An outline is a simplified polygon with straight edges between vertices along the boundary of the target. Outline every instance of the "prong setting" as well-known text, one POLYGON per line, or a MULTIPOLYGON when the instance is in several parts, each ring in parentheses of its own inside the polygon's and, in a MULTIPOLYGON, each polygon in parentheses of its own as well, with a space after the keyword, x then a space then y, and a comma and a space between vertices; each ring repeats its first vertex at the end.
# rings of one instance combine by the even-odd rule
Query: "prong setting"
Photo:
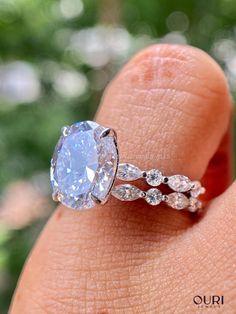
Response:
POLYGON ((61 128, 61 132, 64 137, 68 136, 70 133, 70 126, 64 126, 61 128))
POLYGON ((168 195, 162 195, 162 200, 163 202, 167 202, 168 200, 168 195))
POLYGON ((103 202, 101 200, 96 197, 96 196, 91 193, 91 198, 96 204, 100 204, 103 202))
POLYGON ((166 184, 168 183, 168 177, 166 176, 165 175, 162 179, 163 183, 166 184))
POLYGON ((142 198, 146 198, 146 192, 145 191, 141 191, 140 196, 142 198))
POLYGON ((59 192, 54 192, 52 195, 52 199, 57 202, 61 202, 63 199, 63 194, 59 192))
POLYGON ((108 198, 104 199, 105 200, 100 200, 98 197, 91 193, 91 198, 96 204, 100 205, 104 205, 108 200, 108 198))
POLYGON ((111 128, 106 128, 101 132, 100 137, 101 138, 103 138, 107 136, 111 136, 115 138, 116 140, 117 136, 115 130, 111 128))

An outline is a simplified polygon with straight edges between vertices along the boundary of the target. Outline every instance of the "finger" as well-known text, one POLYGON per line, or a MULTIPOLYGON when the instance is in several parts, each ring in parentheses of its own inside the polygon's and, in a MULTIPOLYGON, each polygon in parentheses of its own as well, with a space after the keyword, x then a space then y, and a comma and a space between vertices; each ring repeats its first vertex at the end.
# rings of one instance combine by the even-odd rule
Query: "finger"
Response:
POLYGON ((226 301, 223 308, 219 309, 220 313, 234 313, 236 308, 236 288, 235 284, 236 280, 236 256, 235 252, 236 234, 236 217, 235 213, 236 205, 236 180, 224 193, 212 201, 208 208, 203 219, 193 228, 191 236, 187 238, 181 243, 183 251, 187 252, 192 249, 195 252, 194 259, 189 258, 185 269, 192 269, 187 277, 185 282, 189 282, 190 276, 195 279, 195 285, 191 293, 188 287, 184 293, 189 293, 194 297, 196 291, 202 291, 200 292, 208 296, 210 291, 214 291, 214 293, 223 296, 226 301))
POLYGON ((215 197, 223 193, 231 183, 233 178, 233 166, 232 160, 233 155, 232 134, 232 126, 230 125, 219 146, 217 151, 211 159, 208 166, 206 171, 202 180, 202 184, 206 187, 206 192, 204 196, 204 200, 210 200, 215 197))
MULTIPOLYGON (((109 312, 148 312, 150 308, 159 308, 161 299, 172 285, 158 271, 154 266, 160 262, 160 258, 174 238, 188 227, 191 221, 189 217, 179 212, 160 207, 152 209, 142 202, 122 203, 113 199, 106 206, 80 213, 60 207, 49 221, 27 263, 14 298, 11 313, 31 313, 41 313, 41 309, 53 312, 78 313, 94 313, 105 310, 109 312), (159 285, 163 288, 160 295, 159 285)), ((231 108, 227 85, 222 71, 206 54, 196 49, 185 46, 156 45, 145 50, 136 56, 120 73, 107 89, 97 116, 97 121, 113 128, 117 131, 121 161, 134 163, 143 169, 159 168, 167 175, 182 173, 196 180, 202 177, 208 165, 228 127, 231 108)))
POLYGON ((158 167, 169 173, 183 172, 193 178, 201 178, 205 171, 210 160, 216 151, 223 136, 227 131, 231 109, 231 104, 226 81, 222 72, 218 65, 204 53, 199 50, 189 47, 163 46, 155 46, 136 56, 124 69, 106 92, 100 110, 97 115, 97 120, 104 124, 111 125, 117 129, 121 159, 131 161, 145 168, 158 167))
POLYGON ((156 167, 164 170, 169 174, 184 173, 192 178, 200 179, 205 173, 204 182, 209 190, 208 195, 216 196, 225 190, 232 180, 232 159, 231 126, 230 122, 232 107, 230 96, 224 74, 216 63, 202 52, 193 48, 188 57, 184 56, 185 48, 175 51, 176 46, 157 46, 157 54, 151 49, 137 56, 133 61, 129 63, 117 79, 107 91, 104 97, 102 105, 97 115, 97 120, 104 124, 113 125, 118 131, 121 162, 127 161, 135 163, 145 169, 156 167), (216 186, 210 183, 219 175, 222 183, 216 186), (132 123, 133 134, 127 131, 130 127, 130 123, 132 123), (112 94, 117 95, 111 104, 112 94), (135 90, 135 97, 133 97, 133 90, 135 90), (202 62, 202 66, 197 65, 202 62), (138 67, 133 66, 138 63, 138 67), (132 111, 132 120, 130 117, 132 111))

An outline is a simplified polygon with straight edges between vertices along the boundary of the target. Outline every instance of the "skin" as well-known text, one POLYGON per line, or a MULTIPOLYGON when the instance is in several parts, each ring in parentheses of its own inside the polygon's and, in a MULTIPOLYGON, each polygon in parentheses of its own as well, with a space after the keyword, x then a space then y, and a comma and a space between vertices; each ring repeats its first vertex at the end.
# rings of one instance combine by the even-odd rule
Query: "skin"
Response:
MULTIPOLYGON (((125 66, 107 88, 96 116, 96 121, 117 131, 121 162, 130 162, 144 169, 158 168, 168 175, 180 173, 195 179, 202 179, 207 189, 206 200, 210 201, 202 215, 195 215, 182 211, 173 210, 162 205, 151 207, 142 200, 129 203, 123 203, 113 198, 104 206, 99 206, 88 211, 78 212, 59 206, 46 225, 26 263, 14 295, 10 311, 11 314, 74 313, 156 313, 160 314, 187 313, 203 313, 205 309, 198 309, 193 300, 194 295, 224 295, 225 303, 221 308, 207 309, 207 313, 221 313, 232 314, 236 312, 236 255, 234 251, 236 239, 236 184, 232 183, 231 136, 230 137, 232 105, 226 80, 220 67, 205 53, 195 48, 175 45, 154 45, 140 52, 125 66)), ((147 188, 144 183, 136 185, 147 188)))

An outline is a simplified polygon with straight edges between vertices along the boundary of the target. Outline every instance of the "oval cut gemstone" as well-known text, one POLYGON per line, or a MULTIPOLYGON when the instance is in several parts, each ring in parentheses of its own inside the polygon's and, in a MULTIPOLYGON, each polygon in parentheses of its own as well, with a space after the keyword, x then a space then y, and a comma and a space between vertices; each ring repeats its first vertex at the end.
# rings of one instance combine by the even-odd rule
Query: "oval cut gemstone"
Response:
POLYGON ((63 133, 58 142, 51 163, 51 181, 54 195, 60 195, 60 201, 67 206, 76 209, 83 209, 95 206, 95 198, 101 202, 105 201, 113 184, 117 168, 118 160, 118 153, 115 139, 113 135, 103 133, 107 129, 92 121, 86 121, 77 123, 69 127, 63 129, 63 133))

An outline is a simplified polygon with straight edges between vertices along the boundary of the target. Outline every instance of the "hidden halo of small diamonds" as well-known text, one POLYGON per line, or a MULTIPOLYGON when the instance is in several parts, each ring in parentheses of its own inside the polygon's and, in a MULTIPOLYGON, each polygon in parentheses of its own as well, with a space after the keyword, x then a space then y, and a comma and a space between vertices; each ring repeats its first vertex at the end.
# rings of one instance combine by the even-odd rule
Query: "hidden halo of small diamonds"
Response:
POLYGON ((202 202, 197 198, 206 191, 199 181, 191 181, 188 177, 181 175, 164 176, 160 170, 156 169, 145 171, 140 170, 137 166, 127 163, 119 163, 119 155, 118 151, 115 130, 104 127, 92 121, 83 121, 62 128, 61 136, 56 146, 51 163, 51 182, 53 190, 53 199, 60 202, 68 207, 79 210, 94 207, 97 203, 104 204, 108 199, 110 195, 122 201, 133 201, 139 199, 143 199, 149 204, 153 206, 159 205, 162 202, 166 203, 168 206, 178 210, 187 209, 191 212, 195 212, 202 207, 202 202), (115 179, 126 181, 134 181, 140 179, 144 179, 148 185, 153 187, 146 191, 143 191, 137 187, 127 183, 114 186, 115 179), (164 195, 157 187, 163 184, 168 186, 173 192, 164 195))

